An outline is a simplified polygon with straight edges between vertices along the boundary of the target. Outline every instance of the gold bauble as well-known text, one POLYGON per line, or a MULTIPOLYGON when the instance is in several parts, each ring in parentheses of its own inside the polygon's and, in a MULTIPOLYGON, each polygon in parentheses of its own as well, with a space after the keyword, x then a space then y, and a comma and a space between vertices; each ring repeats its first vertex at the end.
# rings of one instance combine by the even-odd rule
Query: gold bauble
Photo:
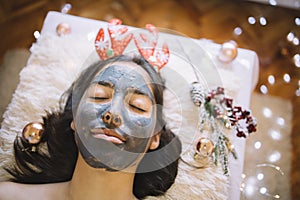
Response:
POLYGON ((71 26, 69 24, 65 23, 62 23, 58 24, 56 28, 56 32, 58 36, 66 35, 71 33, 71 26))
POLYGON ((30 144, 37 144, 41 141, 44 131, 44 127, 42 123, 36 122, 32 122, 28 124, 24 127, 22 134, 23 139, 30 144))
POLYGON ((218 57, 220 61, 227 63, 233 61, 237 56, 238 52, 237 43, 235 41, 231 40, 231 41, 226 42, 222 44, 218 57))
POLYGON ((213 142, 209 139, 205 138, 200 138, 196 144, 196 153, 203 156, 211 156, 211 154, 212 154, 214 150, 214 146, 213 142))

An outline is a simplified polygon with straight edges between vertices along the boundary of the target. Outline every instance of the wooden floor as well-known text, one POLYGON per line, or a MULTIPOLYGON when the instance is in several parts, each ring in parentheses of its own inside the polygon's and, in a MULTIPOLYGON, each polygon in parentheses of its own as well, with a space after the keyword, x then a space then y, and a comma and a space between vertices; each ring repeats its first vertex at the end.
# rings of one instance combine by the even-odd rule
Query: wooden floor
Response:
MULTIPOLYGON (((300 17, 300 10, 295 10, 237 0, 225 0, 221 1, 215 0, 145 0, 141 1, 123 0, 88 0, 84 1, 76 0, 70 0, 67 2, 72 4, 72 8, 69 13, 80 16, 102 20, 107 20, 113 17, 121 18, 124 24, 138 27, 142 27, 147 23, 152 23, 159 27, 163 27, 172 29, 194 38, 203 38, 210 39, 218 43, 222 43, 231 39, 235 40, 238 43, 239 47, 246 48, 256 51, 259 57, 260 63, 260 73, 259 82, 256 89, 259 93, 259 87, 263 84, 267 86, 269 90, 268 94, 282 97, 292 101, 294 110, 293 117, 292 143, 293 147, 292 156, 292 171, 291 176, 292 194, 292 198, 296 200, 300 198, 300 190, 297 188, 300 183, 300 134, 300 97, 295 96, 295 91, 299 87, 300 81, 300 68, 295 67, 293 61, 293 57, 296 53, 300 54, 300 45, 295 45, 291 42, 287 40, 287 33, 292 32, 300 38, 300 26, 295 24, 295 17, 300 17), (272 85, 267 82, 269 74, 276 76, 276 84, 272 85), (284 82, 282 78, 285 73, 289 73, 291 77, 290 83, 284 82), (261 16, 267 18, 267 25, 262 25, 258 22, 261 16), (254 24, 249 24, 248 19, 252 15, 257 22, 254 24), (237 35, 232 32, 238 27, 242 30, 242 34, 237 35)), ((11 1, 1 0, 0 3, 1 8, 0 13, 0 36, 1 40, 0 53, 0 61, 2 61, 4 53, 9 49, 20 48, 29 48, 32 42, 34 42, 33 31, 41 29, 44 18, 48 10, 55 10, 59 11, 64 3, 62 0, 39 0, 41 1, 27 0, 11 1)))

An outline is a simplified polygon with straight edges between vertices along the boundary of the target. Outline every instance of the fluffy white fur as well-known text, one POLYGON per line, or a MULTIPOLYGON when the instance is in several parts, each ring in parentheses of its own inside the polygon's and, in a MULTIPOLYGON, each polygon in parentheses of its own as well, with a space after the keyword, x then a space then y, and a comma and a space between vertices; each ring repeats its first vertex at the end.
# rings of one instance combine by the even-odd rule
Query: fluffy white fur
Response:
MULTIPOLYGON (((1 141, 0 156, 0 182, 8 179, 9 175, 1 168, 13 162, 13 152, 12 145, 16 135, 20 134, 24 126, 29 122, 42 120, 41 116, 45 115, 46 111, 58 109, 58 101, 63 92, 67 89, 86 65, 95 59, 93 41, 90 41, 85 37, 78 35, 71 35, 60 37, 50 34, 43 34, 31 48, 31 55, 26 67, 20 72, 20 82, 6 111, 3 117, 4 118, 0 132, 1 141)), ((228 180, 219 167, 212 166, 201 169, 193 169, 180 161, 179 169, 179 173, 175 183, 165 196, 156 198, 150 196, 149 199, 228 199, 228 180)), ((171 90, 167 90, 165 94, 165 113, 167 120, 168 126, 178 134, 183 143, 183 151, 187 150, 193 142, 197 135, 194 131, 198 121, 198 114, 189 97, 189 88, 184 86, 175 91, 177 86, 170 85, 171 90)), ((237 89, 236 86, 237 81, 231 73, 230 80, 223 79, 226 88, 230 90, 233 95, 237 89)))

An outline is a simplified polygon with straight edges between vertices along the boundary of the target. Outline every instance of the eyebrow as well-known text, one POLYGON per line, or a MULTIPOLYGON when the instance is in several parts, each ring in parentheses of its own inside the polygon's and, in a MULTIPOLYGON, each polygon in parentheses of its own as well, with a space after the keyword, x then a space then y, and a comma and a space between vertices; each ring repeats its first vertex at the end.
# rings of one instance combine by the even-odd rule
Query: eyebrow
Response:
POLYGON ((105 86, 111 88, 115 87, 114 86, 112 83, 104 81, 97 81, 96 84, 105 86))
POLYGON ((140 95, 146 96, 151 99, 153 97, 149 96, 150 95, 136 88, 128 88, 127 93, 126 91, 126 95, 130 93, 132 93, 140 95))

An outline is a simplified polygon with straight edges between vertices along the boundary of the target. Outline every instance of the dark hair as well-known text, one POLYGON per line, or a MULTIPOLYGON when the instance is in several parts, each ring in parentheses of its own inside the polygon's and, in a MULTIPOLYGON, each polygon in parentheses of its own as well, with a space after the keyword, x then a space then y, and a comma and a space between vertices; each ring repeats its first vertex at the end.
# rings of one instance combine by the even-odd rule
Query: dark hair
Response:
MULTIPOLYGON (((24 151, 29 145, 17 136, 14 143, 15 158, 16 162, 15 165, 7 170, 13 177, 12 181, 22 183, 29 183, 33 184, 62 182, 71 180, 74 170, 78 154, 78 150, 75 141, 73 131, 70 127, 74 114, 81 98, 92 79, 103 67, 110 63, 118 61, 123 62, 133 62, 142 67, 149 75, 153 83, 151 85, 157 105, 163 105, 163 96, 164 84, 162 79, 150 64, 142 58, 132 57, 122 55, 98 62, 92 65, 82 72, 78 78, 62 97, 62 106, 60 112, 52 113, 47 113, 47 116, 43 118, 44 122, 45 131, 37 152, 24 151), (48 151, 41 151, 46 148, 48 151)), ((163 119, 162 106, 158 106, 157 111, 157 128, 161 127, 160 129, 160 145, 156 150, 148 151, 140 163, 137 170, 134 181, 133 193, 137 198, 142 199, 147 196, 154 196, 163 195, 171 186, 174 182, 177 174, 178 166, 178 161, 181 151, 181 143, 177 136, 170 130, 165 127, 165 123, 163 119), (149 170, 145 173, 145 169, 155 169, 149 170), (159 150, 159 154, 154 152, 159 150)))

